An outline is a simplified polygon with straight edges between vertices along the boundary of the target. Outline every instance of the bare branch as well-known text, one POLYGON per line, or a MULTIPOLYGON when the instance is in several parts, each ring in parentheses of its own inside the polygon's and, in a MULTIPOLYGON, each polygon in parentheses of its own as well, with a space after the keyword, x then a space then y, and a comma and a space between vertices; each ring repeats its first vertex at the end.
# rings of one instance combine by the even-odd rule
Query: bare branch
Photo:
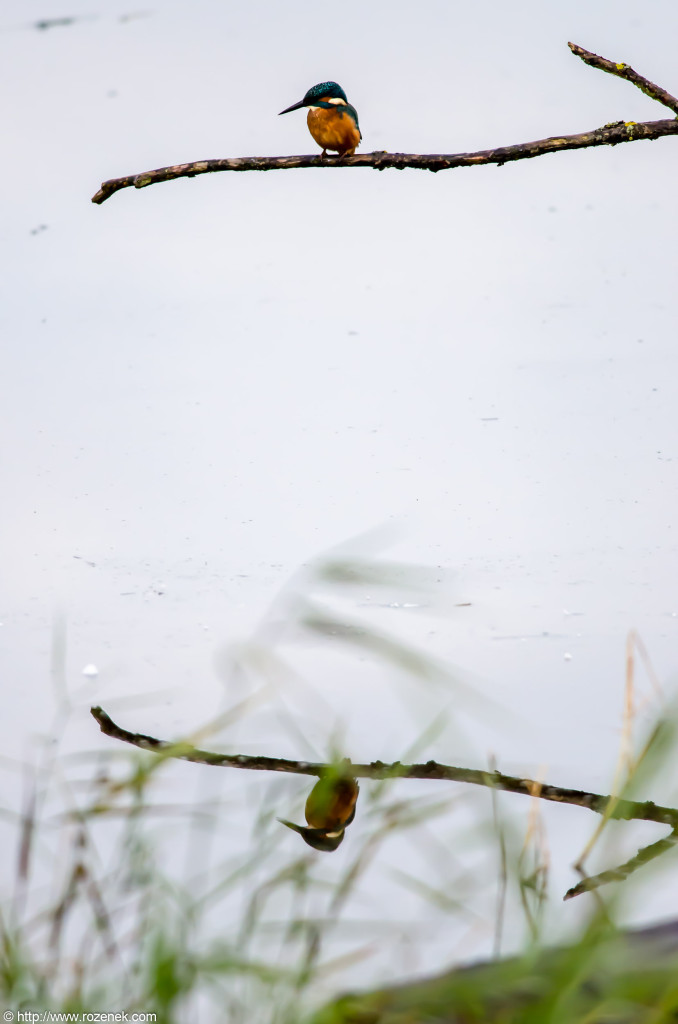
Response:
MULTIPOLYGON (((668 824, 674 829, 678 829, 678 810, 653 803, 618 799, 590 792, 539 783, 529 779, 506 775, 497 771, 487 771, 449 766, 431 760, 426 763, 407 765, 396 762, 388 765, 378 761, 367 764, 351 763, 351 773, 356 778, 382 779, 387 778, 455 781, 583 807, 599 814, 608 813, 610 818, 628 820, 645 820, 668 824)), ((331 765, 263 756, 224 754, 199 749, 183 742, 171 743, 143 734, 130 732, 117 725, 101 707, 91 707, 91 713, 98 723, 102 732, 110 737, 158 754, 207 765, 259 771, 273 771, 319 777, 329 769, 331 765)))
POLYGON ((158 182, 222 171, 257 171, 286 170, 302 168, 367 167, 377 170, 394 169, 421 169, 435 172, 461 167, 488 164, 502 165, 509 162, 541 156, 552 152, 609 145, 642 140, 654 140, 664 136, 678 134, 678 120, 670 119, 650 122, 632 123, 619 122, 576 135, 552 137, 532 142, 469 153, 443 155, 389 153, 381 151, 340 159, 312 156, 220 158, 174 165, 134 175, 104 181, 91 200, 96 204, 101 204, 117 191, 133 186, 139 189, 158 182))
POLYGON ((570 42, 568 44, 573 54, 579 57, 586 63, 598 69, 629 81, 635 85, 650 98, 666 106, 678 115, 678 99, 663 89, 637 73, 627 64, 614 62, 588 51, 574 43, 570 42))
MULTIPOLYGON (((435 173, 459 167, 492 164, 499 166, 512 161, 537 157, 552 152, 617 144, 642 140, 653 140, 665 136, 678 134, 678 121, 670 119, 638 123, 621 121, 575 135, 549 137, 541 140, 470 153, 428 155, 395 153, 380 151, 343 158, 322 158, 318 155, 279 157, 252 157, 211 159, 173 165, 105 181, 92 198, 92 203, 101 204, 117 191, 133 186, 139 189, 158 182, 222 171, 259 171, 341 167, 367 167, 378 170, 393 169, 424 169, 435 173)), ((573 43, 568 43, 572 53, 594 67, 630 81, 648 95, 678 114, 678 100, 665 90, 639 75, 626 64, 609 61, 573 43)))

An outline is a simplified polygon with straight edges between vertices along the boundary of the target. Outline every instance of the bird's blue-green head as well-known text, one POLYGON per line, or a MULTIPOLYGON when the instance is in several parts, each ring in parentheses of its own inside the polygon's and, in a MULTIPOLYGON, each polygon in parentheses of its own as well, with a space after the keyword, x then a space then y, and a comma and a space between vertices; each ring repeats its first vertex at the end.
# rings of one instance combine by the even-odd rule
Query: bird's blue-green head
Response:
POLYGON ((347 104, 347 98, 345 92, 338 83, 330 81, 328 82, 318 83, 309 89, 302 100, 280 112, 282 114, 304 107, 321 106, 326 107, 330 107, 336 104, 347 104))

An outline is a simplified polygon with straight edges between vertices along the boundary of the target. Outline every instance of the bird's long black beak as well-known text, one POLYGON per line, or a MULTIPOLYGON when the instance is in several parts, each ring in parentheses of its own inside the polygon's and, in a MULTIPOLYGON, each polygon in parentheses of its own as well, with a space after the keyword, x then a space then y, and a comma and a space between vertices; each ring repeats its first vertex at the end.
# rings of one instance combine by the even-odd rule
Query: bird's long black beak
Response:
POLYGON ((300 826, 284 819, 277 818, 279 822, 301 835, 305 842, 314 849, 325 852, 330 852, 336 850, 343 840, 345 832, 343 828, 333 832, 329 832, 326 830, 300 826))
POLYGON ((277 818, 278 821, 299 834, 303 835, 305 828, 289 821, 281 818, 277 818))
POLYGON ((305 106, 305 104, 303 100, 296 103, 291 106, 280 112, 278 116, 294 110, 299 109, 305 106))

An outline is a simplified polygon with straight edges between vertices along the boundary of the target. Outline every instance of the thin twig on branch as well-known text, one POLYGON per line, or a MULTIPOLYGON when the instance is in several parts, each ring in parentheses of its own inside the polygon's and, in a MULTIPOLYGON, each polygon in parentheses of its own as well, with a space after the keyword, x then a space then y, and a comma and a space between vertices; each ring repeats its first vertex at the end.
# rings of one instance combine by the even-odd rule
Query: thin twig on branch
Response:
MULTIPOLYGON (((562 803, 580 806, 600 814, 608 813, 611 819, 644 820, 667 824, 678 830, 678 809, 657 805, 651 801, 623 800, 590 792, 539 783, 529 779, 506 775, 498 771, 488 771, 450 766, 431 760, 422 764, 405 765, 398 762, 387 764, 377 761, 367 764, 351 763, 351 774, 356 778, 383 779, 387 778, 455 781, 562 803)), ((117 725, 101 707, 91 707, 91 712, 105 735, 155 753, 205 765, 260 771, 271 771, 319 777, 329 769, 331 765, 264 756, 224 754, 199 749, 182 742, 172 743, 143 734, 131 732, 117 725)))
POLYGON ((573 54, 579 57, 586 63, 598 69, 624 79, 634 84, 649 97, 666 106, 678 115, 678 99, 659 86, 653 83, 636 72, 627 64, 614 62, 584 49, 571 41, 568 45, 573 54))
POLYGON ((603 871, 596 875, 587 877, 566 892, 563 899, 568 900, 584 893, 592 891, 607 883, 624 881, 637 870, 675 847, 678 843, 678 830, 673 829, 668 836, 641 849, 635 856, 616 868, 603 871))
MULTIPOLYGON (((255 157, 212 159, 174 165, 105 181, 92 198, 93 203, 100 204, 117 191, 133 186, 139 189, 157 182, 221 171, 261 171, 321 167, 370 167, 377 170, 394 169, 423 169, 435 172, 459 167, 492 164, 500 166, 511 161, 533 158, 552 152, 618 144, 632 141, 647 140, 678 134, 678 119, 669 119, 649 122, 618 122, 575 135, 549 137, 541 140, 469 153, 432 155, 391 153, 381 151, 344 158, 323 159, 319 156, 255 157)), ((661 87, 654 84, 623 63, 616 63, 592 53, 574 43, 568 43, 573 53, 592 66, 630 81, 651 98, 665 105, 678 115, 678 100, 661 87)))

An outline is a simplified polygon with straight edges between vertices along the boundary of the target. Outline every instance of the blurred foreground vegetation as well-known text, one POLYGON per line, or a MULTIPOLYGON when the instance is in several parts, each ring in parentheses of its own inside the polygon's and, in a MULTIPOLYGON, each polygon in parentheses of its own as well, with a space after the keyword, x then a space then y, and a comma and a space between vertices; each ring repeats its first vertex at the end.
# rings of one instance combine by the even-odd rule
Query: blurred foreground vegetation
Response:
MULTIPOLYGON (((469 1024, 473 1022, 568 1022, 646 1024, 678 1020, 678 923, 626 934, 614 928, 622 892, 628 908, 634 873, 582 898, 589 901, 576 937, 555 947, 545 944, 543 923, 549 900, 549 857, 537 790, 531 802, 522 797, 524 813, 518 821, 503 814, 497 793, 452 785, 390 779, 361 786, 359 817, 340 853, 312 852, 276 822, 282 806, 290 816, 290 778, 184 765, 167 756, 135 751, 103 740, 92 752, 61 753, 59 742, 77 706, 61 685, 54 734, 43 741, 31 766, 7 766, 23 796, 2 808, 5 875, 0 912, 2 1006, 15 1010, 154 1014, 164 1024, 224 1021, 251 1024, 469 1024), (475 927, 474 897, 491 888, 495 958, 469 965, 464 943, 475 927), (436 972, 416 949, 426 942, 447 951, 453 931, 464 966, 436 972), (522 917, 523 952, 501 957, 501 934, 506 915, 522 917), (386 878, 404 921, 378 919, 386 878), (369 967, 376 953, 383 952, 401 966, 387 972, 369 967)), ((369 651, 393 669, 412 674, 419 685, 441 673, 437 662, 394 638, 347 621, 315 598, 319 581, 337 587, 379 584, 379 572, 368 564, 327 562, 315 566, 285 594, 251 646, 239 649, 228 671, 240 678, 245 662, 281 672, 281 623, 369 651)), ((664 711, 634 755, 631 743, 633 674, 627 680, 624 751, 615 791, 621 796, 647 797, 675 746, 674 717, 664 711)), ((242 697, 214 723, 192 734, 189 742, 207 734, 237 751, 222 729, 253 713, 250 695, 242 697)), ((423 752, 442 727, 442 714, 403 751, 402 761, 423 752)), ((295 779, 297 806, 302 807, 309 781, 295 779)), ((344 755, 335 734, 328 746, 330 760, 344 755)), ((402 575, 384 573, 381 583, 403 587, 402 575)), ((606 848, 607 863, 615 862, 614 842, 606 848)), ((63 681, 63 665, 55 664, 52 675, 63 681)), ((54 651, 66 650, 58 636, 54 651)))

